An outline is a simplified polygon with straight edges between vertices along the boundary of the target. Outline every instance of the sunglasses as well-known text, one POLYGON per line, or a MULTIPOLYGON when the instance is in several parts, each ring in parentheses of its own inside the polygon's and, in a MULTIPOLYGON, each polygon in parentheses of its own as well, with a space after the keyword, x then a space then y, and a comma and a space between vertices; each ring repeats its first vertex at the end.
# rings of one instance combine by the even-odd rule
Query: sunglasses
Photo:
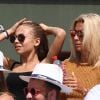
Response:
POLYGON ((76 34, 79 38, 83 38, 83 32, 82 31, 70 30, 70 34, 72 38, 76 36, 76 34))
POLYGON ((29 90, 26 86, 24 89, 24 94, 27 95, 29 93, 33 94, 31 95, 36 95, 40 93, 41 91, 37 89, 32 88, 29 90))
POLYGON ((25 37, 23 34, 20 34, 16 36, 17 35, 14 35, 10 36, 10 42, 13 43, 14 43, 17 37, 18 41, 22 43, 23 41, 24 43, 25 37))

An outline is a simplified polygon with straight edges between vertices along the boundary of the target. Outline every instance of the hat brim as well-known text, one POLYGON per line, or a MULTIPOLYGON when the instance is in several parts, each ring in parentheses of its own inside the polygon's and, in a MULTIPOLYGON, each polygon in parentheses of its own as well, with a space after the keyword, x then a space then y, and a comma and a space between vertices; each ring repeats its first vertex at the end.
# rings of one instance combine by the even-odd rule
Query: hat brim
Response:
POLYGON ((68 94, 72 93, 72 88, 68 87, 67 86, 55 81, 50 80, 45 78, 39 77, 27 76, 21 76, 23 75, 19 76, 21 79, 27 82, 29 82, 30 78, 37 79, 38 79, 49 82, 55 85, 56 85, 61 88, 61 92, 64 93, 68 94))

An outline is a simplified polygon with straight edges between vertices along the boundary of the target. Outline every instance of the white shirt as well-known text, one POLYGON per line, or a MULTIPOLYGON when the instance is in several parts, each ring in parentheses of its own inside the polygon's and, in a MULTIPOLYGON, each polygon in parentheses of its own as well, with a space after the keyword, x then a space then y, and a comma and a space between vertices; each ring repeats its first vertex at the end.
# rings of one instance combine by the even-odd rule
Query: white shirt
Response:
POLYGON ((2 51, 0 51, 0 66, 3 66, 3 62, 4 56, 2 51))
POLYGON ((100 84, 99 84, 95 86, 91 89, 90 90, 85 97, 84 100, 100 100, 100 84))

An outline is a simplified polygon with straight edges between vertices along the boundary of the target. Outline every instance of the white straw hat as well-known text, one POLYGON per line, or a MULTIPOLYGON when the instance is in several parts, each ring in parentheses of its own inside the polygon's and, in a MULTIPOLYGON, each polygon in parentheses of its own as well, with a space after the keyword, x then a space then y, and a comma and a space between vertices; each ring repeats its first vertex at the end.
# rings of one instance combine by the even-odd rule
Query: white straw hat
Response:
POLYGON ((59 65, 53 64, 39 63, 41 64, 37 64, 34 69, 31 76, 20 76, 21 79, 27 82, 29 82, 30 78, 43 80, 51 83, 55 85, 56 85, 61 88, 61 92, 67 93, 68 94, 72 92, 72 89, 68 87, 63 84, 63 72, 61 68, 62 67, 57 66, 59 65))

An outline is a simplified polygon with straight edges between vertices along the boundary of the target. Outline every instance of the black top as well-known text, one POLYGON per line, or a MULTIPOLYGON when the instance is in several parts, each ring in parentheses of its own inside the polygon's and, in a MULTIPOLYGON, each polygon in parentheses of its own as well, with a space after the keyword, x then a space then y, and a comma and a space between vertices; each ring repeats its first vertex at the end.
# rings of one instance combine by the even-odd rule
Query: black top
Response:
POLYGON ((30 76, 32 72, 23 72, 19 73, 9 73, 6 80, 8 88, 9 91, 15 95, 15 100, 26 100, 25 97, 27 96, 25 96, 23 91, 24 87, 27 87, 27 82, 24 81, 19 78, 20 75, 30 76))

